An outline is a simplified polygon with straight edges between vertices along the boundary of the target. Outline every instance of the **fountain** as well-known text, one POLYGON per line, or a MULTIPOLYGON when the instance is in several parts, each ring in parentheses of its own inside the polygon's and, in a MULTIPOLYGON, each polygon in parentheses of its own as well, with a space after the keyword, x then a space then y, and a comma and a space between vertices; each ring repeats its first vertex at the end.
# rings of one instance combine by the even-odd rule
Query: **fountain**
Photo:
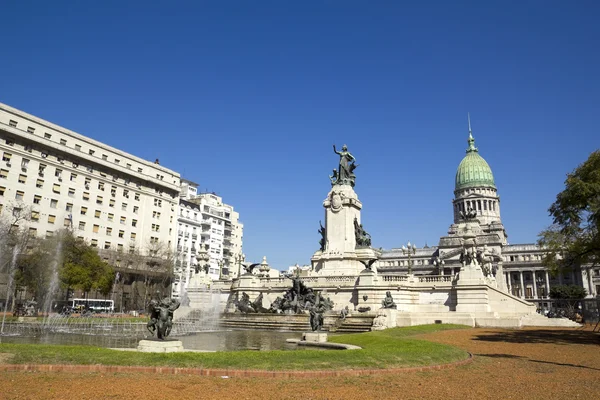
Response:
POLYGON ((57 292, 59 285, 58 267, 63 256, 62 252, 63 246, 63 239, 62 235, 58 235, 57 240, 58 241, 52 262, 51 263, 51 276, 48 293, 49 293, 44 302, 43 311, 46 317, 45 318, 44 325, 48 324, 50 316, 52 303, 52 296, 57 292))

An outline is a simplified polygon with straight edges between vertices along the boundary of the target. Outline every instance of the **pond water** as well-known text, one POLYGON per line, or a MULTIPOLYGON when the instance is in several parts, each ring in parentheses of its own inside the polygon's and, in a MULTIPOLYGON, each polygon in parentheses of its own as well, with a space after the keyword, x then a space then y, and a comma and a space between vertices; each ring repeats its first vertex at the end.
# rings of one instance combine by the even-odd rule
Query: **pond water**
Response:
MULTIPOLYGON (((170 336, 169 338, 181 340, 185 349, 193 350, 214 351, 259 350, 297 350, 297 345, 286 343, 287 338, 300 339, 303 333, 298 332, 286 332, 251 330, 222 330, 200 332, 178 337, 170 336)), ((4 343, 47 344, 72 345, 90 345, 109 348, 136 348, 140 338, 130 337, 119 337, 85 334, 63 333, 41 333, 37 335, 19 335, 1 336, 0 341, 4 343)))

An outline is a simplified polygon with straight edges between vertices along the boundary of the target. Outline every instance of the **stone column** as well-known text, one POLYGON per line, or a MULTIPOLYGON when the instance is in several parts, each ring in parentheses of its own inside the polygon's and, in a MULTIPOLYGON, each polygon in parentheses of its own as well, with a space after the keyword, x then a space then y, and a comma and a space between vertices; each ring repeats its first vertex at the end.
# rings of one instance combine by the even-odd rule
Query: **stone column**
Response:
POLYGON ((525 298, 525 290, 523 276, 523 272, 521 271, 519 271, 520 285, 521 287, 520 292, 521 290, 520 296, 521 298, 525 298))
POLYGON ((546 293, 546 297, 549 298, 550 286, 549 281, 549 274, 547 270, 545 270, 545 275, 546 293))
POLYGON ((590 267, 587 271, 588 272, 587 275, 588 285, 590 289, 589 293, 590 295, 595 297, 596 296, 595 289, 593 282, 593 271, 590 267))
POLYGON ((505 275, 504 279, 505 279, 508 290, 509 293, 512 294, 512 289, 510 277, 510 272, 506 272, 505 275))
POLYGON ((534 299, 538 299, 537 288, 537 283, 535 270, 532 270, 533 286, 533 295, 534 299))

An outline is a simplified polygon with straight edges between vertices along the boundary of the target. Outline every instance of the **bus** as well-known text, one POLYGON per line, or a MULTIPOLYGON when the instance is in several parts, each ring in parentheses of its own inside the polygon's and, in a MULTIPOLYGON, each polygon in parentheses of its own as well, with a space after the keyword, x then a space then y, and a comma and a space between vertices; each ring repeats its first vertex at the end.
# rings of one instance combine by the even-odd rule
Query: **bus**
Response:
POLYGON ((58 301, 54 302, 53 309, 57 312, 62 312, 65 310, 69 310, 69 312, 82 312, 86 310, 86 309, 96 313, 114 313, 114 304, 113 300, 93 299, 75 298, 67 301, 58 301))

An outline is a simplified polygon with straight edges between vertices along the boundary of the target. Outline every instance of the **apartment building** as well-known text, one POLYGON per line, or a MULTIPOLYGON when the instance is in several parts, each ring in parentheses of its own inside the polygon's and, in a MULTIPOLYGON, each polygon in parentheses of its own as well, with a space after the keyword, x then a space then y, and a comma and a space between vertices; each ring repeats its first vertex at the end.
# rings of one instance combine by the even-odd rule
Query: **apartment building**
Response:
POLYGON ((208 246, 206 249, 209 257, 208 263, 209 265, 208 274, 212 280, 235 278, 238 272, 235 266, 235 256, 242 252, 243 230, 243 225, 239 220, 239 215, 232 206, 224 203, 221 197, 213 193, 204 193, 198 194, 196 183, 182 179, 181 183, 176 246, 175 250, 177 257, 175 265, 176 276, 172 292, 173 297, 179 297, 188 286, 191 276, 196 272, 201 262, 197 258, 201 245, 208 246))
POLYGON ((31 219, 28 223, 32 235, 47 236, 64 227, 72 227, 75 235, 84 239, 93 246, 103 249, 128 251, 135 248, 144 254, 154 251, 159 244, 172 248, 177 236, 175 230, 179 200, 180 174, 155 163, 147 161, 6 105, 0 104, 0 209, 8 205, 31 207, 31 219))

